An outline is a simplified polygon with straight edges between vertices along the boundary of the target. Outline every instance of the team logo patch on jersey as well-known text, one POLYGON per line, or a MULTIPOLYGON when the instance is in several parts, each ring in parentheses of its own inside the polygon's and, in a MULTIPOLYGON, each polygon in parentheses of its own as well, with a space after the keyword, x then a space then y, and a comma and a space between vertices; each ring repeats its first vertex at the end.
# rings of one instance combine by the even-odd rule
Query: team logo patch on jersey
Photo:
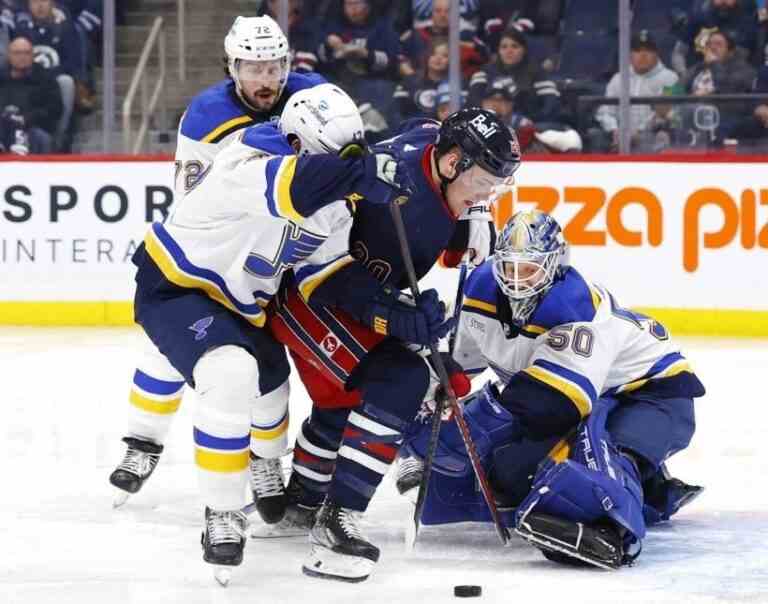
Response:
POLYGON ((332 334, 327 334, 321 343, 321 347, 326 354, 330 356, 339 348, 340 344, 339 340, 336 336, 332 334))
POLYGON ((209 316, 201 319, 197 321, 192 325, 187 329, 189 329, 195 332, 195 341, 198 341, 204 338, 208 335, 207 330, 214 321, 214 316, 209 316))

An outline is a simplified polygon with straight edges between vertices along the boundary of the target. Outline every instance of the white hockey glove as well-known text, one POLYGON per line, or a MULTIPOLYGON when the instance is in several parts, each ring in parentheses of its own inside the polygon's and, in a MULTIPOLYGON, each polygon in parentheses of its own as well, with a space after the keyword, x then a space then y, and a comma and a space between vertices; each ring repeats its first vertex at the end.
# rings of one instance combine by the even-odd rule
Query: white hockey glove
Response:
POLYGON ((469 238, 465 255, 466 260, 474 267, 479 266, 493 253, 493 249, 496 245, 496 227, 493 223, 490 204, 484 203, 467 208, 458 219, 469 221, 469 238))

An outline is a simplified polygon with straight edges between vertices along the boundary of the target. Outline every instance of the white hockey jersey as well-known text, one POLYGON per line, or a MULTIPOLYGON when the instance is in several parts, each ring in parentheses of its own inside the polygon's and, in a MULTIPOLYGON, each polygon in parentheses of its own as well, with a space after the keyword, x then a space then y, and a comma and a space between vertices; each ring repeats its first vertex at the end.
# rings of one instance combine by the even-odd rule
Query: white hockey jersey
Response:
POLYGON ((292 72, 288 76, 285 88, 279 101, 271 111, 258 114, 249 111, 236 95, 233 81, 228 79, 211 86, 195 96, 180 120, 175 158, 175 191, 178 196, 182 195, 191 188, 198 177, 207 170, 217 153, 236 137, 245 128, 256 125, 261 122, 274 121, 280 116, 286 101, 294 92, 324 83, 325 79, 316 74, 301 74, 292 72))
MULTIPOLYGON (((235 140, 218 154, 215 161, 200 175, 181 203, 177 203, 165 223, 153 223, 145 238, 146 252, 168 280, 178 286, 203 290, 212 298, 258 327, 265 323, 264 308, 278 289, 284 272, 300 262, 316 261, 322 265, 348 255, 348 237, 352 222, 353 208, 344 198, 324 205, 306 217, 297 211, 291 196, 291 185, 297 160, 286 140, 272 124, 263 124, 241 132, 235 140)), ((332 262, 333 270, 340 268, 339 262, 332 262)))
POLYGON ((570 400, 584 418, 600 396, 633 391, 664 379, 691 378, 691 366, 663 326, 651 318, 622 308, 608 290, 585 280, 573 267, 548 292, 531 317, 531 322, 518 332, 504 316, 509 312, 506 299, 497 287, 492 272, 491 262, 487 261, 467 278, 453 357, 469 373, 477 373, 490 366, 505 386, 519 371, 555 389, 570 400))

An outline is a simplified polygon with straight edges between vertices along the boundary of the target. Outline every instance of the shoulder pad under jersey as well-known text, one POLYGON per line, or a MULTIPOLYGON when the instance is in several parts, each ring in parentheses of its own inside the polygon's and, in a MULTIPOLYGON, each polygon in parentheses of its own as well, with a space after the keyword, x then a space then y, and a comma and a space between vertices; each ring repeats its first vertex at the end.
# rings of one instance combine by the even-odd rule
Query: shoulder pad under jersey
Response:
POLYGON ((288 76, 283 94, 286 98, 298 91, 310 88, 322 84, 327 83, 327 80, 321 75, 314 73, 300 73, 291 71, 288 76))
POLYGON ((295 152, 275 123, 267 122, 248 127, 243 135, 242 143, 246 145, 270 155, 277 156, 293 155, 295 152))
POLYGON ((541 328, 542 332, 559 325, 577 322, 589 322, 593 320, 601 301, 600 295, 580 274, 575 268, 569 268, 563 278, 556 282, 543 298, 530 319, 531 326, 541 328))
POLYGON ((479 314, 495 319, 497 318, 498 290, 492 271, 492 264, 490 260, 486 260, 482 265, 471 272, 465 282, 462 307, 463 311, 479 314))
POLYGON ((216 144, 233 132, 253 123, 254 119, 247 112, 245 107, 237 100, 232 80, 226 79, 206 89, 193 98, 182 119, 181 128, 181 135, 200 142, 216 144))

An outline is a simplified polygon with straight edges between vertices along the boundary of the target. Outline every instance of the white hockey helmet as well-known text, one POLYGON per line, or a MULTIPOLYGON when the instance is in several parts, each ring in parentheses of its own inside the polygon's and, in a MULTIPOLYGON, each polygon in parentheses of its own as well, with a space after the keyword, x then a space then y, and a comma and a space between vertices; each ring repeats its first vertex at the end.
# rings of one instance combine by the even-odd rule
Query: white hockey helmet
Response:
POLYGON ((235 83, 238 94, 243 101, 250 105, 243 95, 242 81, 245 76, 241 72, 243 67, 255 63, 271 63, 276 68, 264 73, 265 80, 278 85, 278 98, 282 94, 289 72, 289 42, 279 26, 270 16, 250 17, 237 16, 224 42, 228 71, 235 83))
POLYGON ((351 143, 364 144, 364 126, 357 105, 343 90, 334 84, 327 83, 296 92, 289 98, 279 120, 279 128, 286 137, 297 136, 301 144, 299 155, 319 153, 337 153, 351 143))

